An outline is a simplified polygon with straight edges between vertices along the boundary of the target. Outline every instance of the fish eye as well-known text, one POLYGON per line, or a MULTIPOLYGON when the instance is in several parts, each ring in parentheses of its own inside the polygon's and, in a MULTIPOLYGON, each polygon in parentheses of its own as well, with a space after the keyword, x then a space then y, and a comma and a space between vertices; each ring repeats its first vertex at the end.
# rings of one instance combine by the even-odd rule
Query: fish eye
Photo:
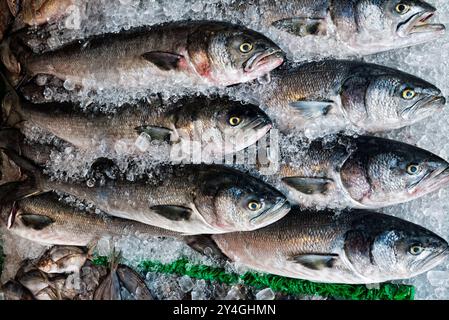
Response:
POLYGON ((253 200, 248 203, 248 207, 251 211, 255 211, 259 210, 262 206, 262 204, 260 202, 253 200))
POLYGON ((407 100, 413 99, 416 95, 416 93, 413 89, 407 88, 402 91, 402 97, 407 100))
POLYGON ((415 175, 419 173, 420 169, 420 166, 417 164, 413 164, 413 163, 408 165, 406 171, 407 169, 407 173, 411 175, 415 175))
POLYGON ((240 45, 240 48, 239 48, 242 53, 248 53, 253 49, 253 45, 251 43, 245 42, 240 45))
POLYGON ((410 6, 403 3, 398 3, 395 8, 396 12, 400 14, 404 14, 406 13, 410 10, 410 6))
POLYGON ((410 246, 409 251, 412 255, 417 255, 421 254, 424 250, 424 249, 421 243, 415 243, 410 246))
POLYGON ((241 119, 240 118, 236 116, 233 116, 229 118, 229 124, 232 126, 236 126, 240 124, 241 123, 241 119))

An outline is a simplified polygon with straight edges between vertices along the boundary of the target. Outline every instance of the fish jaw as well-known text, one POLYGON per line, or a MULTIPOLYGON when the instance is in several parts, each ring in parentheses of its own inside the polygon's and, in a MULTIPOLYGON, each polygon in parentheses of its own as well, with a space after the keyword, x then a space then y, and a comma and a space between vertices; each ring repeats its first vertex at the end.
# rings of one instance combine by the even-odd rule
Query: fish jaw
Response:
POLYGON ((406 109, 401 112, 401 118, 408 121, 409 125, 419 121, 431 116, 436 112, 441 111, 444 107, 446 103, 446 98, 440 95, 436 95, 434 96, 429 96, 422 99, 416 103, 412 106, 406 109))
POLYGON ((273 125, 270 119, 257 119, 251 123, 252 127, 242 132, 235 135, 231 135, 229 141, 225 142, 224 154, 226 155, 234 153, 242 150, 254 144, 262 138, 271 130, 273 125))
POLYGON ((286 216, 291 209, 291 205, 290 205, 289 201, 284 198, 280 198, 275 206, 269 210, 263 212, 257 216, 252 218, 250 222, 251 227, 246 231, 250 231, 265 227, 281 219, 286 216))
POLYGON ((431 9, 425 10, 418 13, 413 16, 405 22, 399 25, 396 31, 397 35, 402 38, 410 37, 414 38, 418 38, 420 37, 429 39, 429 36, 434 36, 436 37, 444 34, 446 27, 442 24, 432 24, 427 22, 435 13, 436 9, 432 7, 431 9))
POLYGON ((431 193, 438 190, 443 187, 447 186, 449 183, 449 165, 445 168, 440 170, 436 170, 432 172, 418 183, 414 186, 408 189, 408 194, 415 198, 431 193))
POLYGON ((254 54, 252 57, 245 62, 243 70, 245 75, 254 79, 265 75, 278 67, 284 63, 284 57, 281 50, 279 49, 277 50, 271 50, 254 54))

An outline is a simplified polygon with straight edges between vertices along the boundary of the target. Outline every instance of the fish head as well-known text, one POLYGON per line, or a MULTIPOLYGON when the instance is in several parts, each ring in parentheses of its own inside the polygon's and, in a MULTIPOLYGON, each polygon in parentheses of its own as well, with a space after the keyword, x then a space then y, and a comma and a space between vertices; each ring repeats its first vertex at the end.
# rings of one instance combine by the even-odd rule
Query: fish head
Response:
POLYGON ((443 109, 446 101, 437 87, 417 77, 392 69, 369 64, 357 68, 345 82, 340 93, 343 108, 351 122, 370 131, 379 131, 400 128, 420 121, 443 109))
POLYGON ((220 168, 210 169, 202 175, 201 195, 196 196, 195 204, 204 219, 224 232, 243 231, 255 230, 276 222, 287 214, 290 210, 290 205, 285 196, 277 190, 260 180, 253 177, 234 170, 220 168))
POLYGON ((40 260, 36 263, 36 267, 40 270, 46 273, 62 273, 79 272, 79 271, 86 261, 87 255, 83 250, 77 247, 56 246, 52 248, 44 254, 40 260))
POLYGON ((445 33, 445 26, 442 24, 435 24, 429 23, 429 19, 434 16, 437 9, 425 2, 420 0, 360 0, 356 1, 342 2, 337 5, 333 14, 333 19, 337 27, 338 32, 342 39, 346 40, 349 46, 365 53, 371 53, 420 44, 433 40, 445 33))
POLYGON ((272 122, 268 116, 268 115, 255 105, 249 104, 244 105, 238 102, 232 102, 216 114, 216 123, 223 137, 224 146, 225 153, 228 154, 237 152, 255 143, 264 136, 272 127, 272 122))
POLYGON ((408 201, 415 199, 446 186, 449 182, 449 163, 431 152, 400 142, 385 139, 369 137, 360 137, 355 150, 341 168, 342 185, 354 201, 363 207, 372 208, 378 208, 408 201))
POLYGON ((231 85, 254 80, 269 73, 274 69, 280 66, 284 61, 284 54, 280 48, 272 41, 260 33, 241 27, 234 26, 212 34, 209 39, 209 45, 207 49, 210 65, 210 71, 212 78, 221 80, 220 82, 231 85))
POLYGON ((426 272, 442 262, 449 255, 448 244, 445 240, 429 230, 413 223, 397 218, 377 213, 368 213, 364 211, 356 220, 351 231, 346 235, 345 244, 345 252, 349 260, 356 269, 374 282, 381 282, 389 280, 409 278, 426 272))

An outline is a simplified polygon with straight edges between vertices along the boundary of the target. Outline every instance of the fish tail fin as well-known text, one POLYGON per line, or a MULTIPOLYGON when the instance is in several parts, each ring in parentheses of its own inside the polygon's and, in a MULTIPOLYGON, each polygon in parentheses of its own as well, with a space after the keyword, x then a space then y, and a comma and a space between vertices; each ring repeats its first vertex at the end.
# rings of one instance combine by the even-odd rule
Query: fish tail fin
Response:
POLYGON ((25 174, 26 178, 20 181, 14 181, 1 186, 0 187, 0 203, 3 203, 20 199, 47 191, 44 187, 44 177, 39 167, 38 167, 29 160, 22 157, 15 151, 8 149, 2 149, 2 154, 6 156, 8 161, 12 162, 20 168, 25 174))

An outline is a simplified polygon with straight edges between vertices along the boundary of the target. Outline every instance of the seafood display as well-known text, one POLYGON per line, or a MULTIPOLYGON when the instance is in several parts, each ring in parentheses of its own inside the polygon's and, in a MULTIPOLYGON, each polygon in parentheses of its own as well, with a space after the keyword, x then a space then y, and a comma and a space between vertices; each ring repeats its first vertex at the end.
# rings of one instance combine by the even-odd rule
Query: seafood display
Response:
POLYGON ((285 292, 273 292, 269 285, 257 292, 247 284, 214 283, 204 274, 205 267, 242 276, 249 271, 302 281, 340 285, 414 284, 419 299, 449 299, 445 288, 449 250, 445 201, 449 195, 449 152, 443 141, 449 131, 446 102, 449 85, 440 77, 448 72, 449 55, 430 53, 435 46, 448 44, 444 20, 449 14, 449 6, 438 1, 402 0, 316 0, 250 0, 176 1, 33 0, 0 0, 0 266, 0 300, 67 300, 266 299, 282 298, 285 292), (162 265, 187 260, 204 262, 203 273, 194 276, 172 268, 164 276, 162 265))

